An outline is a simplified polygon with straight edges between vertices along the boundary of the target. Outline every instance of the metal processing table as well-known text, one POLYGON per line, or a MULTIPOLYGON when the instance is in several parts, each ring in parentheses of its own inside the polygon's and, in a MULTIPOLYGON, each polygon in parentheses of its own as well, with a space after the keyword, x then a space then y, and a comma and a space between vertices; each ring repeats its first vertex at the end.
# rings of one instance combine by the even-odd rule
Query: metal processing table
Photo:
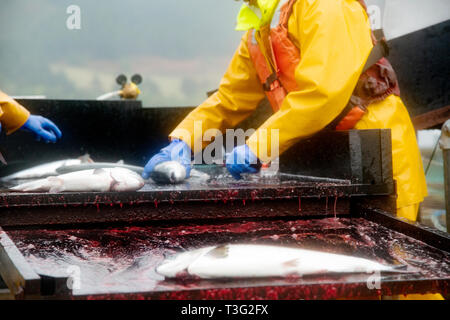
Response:
POLYGON ((4 194, 0 196, 1 213, 2 265, 9 265, 9 271, 1 274, 9 286, 19 283, 13 291, 16 298, 35 298, 110 299, 127 298, 172 299, 317 299, 351 298, 422 292, 447 292, 450 284, 450 259, 448 235, 396 219, 389 214, 391 188, 352 185, 345 182, 333 184, 307 181, 283 181, 272 178, 231 184, 225 176, 213 181, 192 183, 176 186, 161 186, 147 185, 143 191, 123 194, 4 194), (236 280, 166 280, 155 272, 155 268, 167 255, 204 246, 225 243, 254 243, 286 245, 359 256, 390 264, 406 264, 418 272, 408 274, 382 275, 379 287, 369 285, 371 274, 333 275, 300 278, 236 280), (74 272, 80 276, 80 281, 71 291, 66 284, 74 272), (378 208, 380 202, 385 211, 378 208))
POLYGON ((141 191, 121 193, 78 193, 44 194, 0 193, 0 273, 12 296, 17 299, 295 299, 325 299, 371 297, 399 294, 437 292, 447 295, 450 283, 450 238, 448 234, 395 218, 395 186, 389 154, 390 142, 384 131, 336 134, 336 139, 326 141, 327 145, 338 144, 348 153, 329 158, 336 151, 333 146, 323 148, 321 157, 310 153, 318 147, 316 142, 308 142, 280 158, 282 172, 287 175, 271 177, 254 176, 239 182, 232 180, 221 167, 203 167, 212 177, 207 181, 191 179, 180 185, 159 186, 149 183, 141 191), (407 265, 411 273, 374 275, 368 274, 327 274, 322 276, 229 280, 166 280, 154 271, 167 254, 224 243, 241 243, 285 245, 359 256, 385 263, 407 265), (298 153, 311 155, 311 159, 298 159, 298 153), (302 161, 306 166, 297 166, 302 161))
POLYGON ((6 232, 24 257, 26 262, 42 279, 42 285, 48 297, 82 299, 135 299, 139 298, 160 299, 316 299, 355 298, 397 294, 435 292, 447 293, 450 282, 450 254, 374 222, 361 218, 323 218, 307 220, 282 220, 254 221, 248 220, 208 224, 186 223, 179 225, 131 226, 86 229, 12 230, 6 232), (237 280, 166 280, 155 272, 155 267, 164 260, 164 255, 208 245, 224 243, 248 243, 288 245, 358 256, 390 264, 401 263, 413 268, 416 272, 409 274, 381 275, 378 289, 372 274, 332 275, 263 279, 237 280), (68 275, 79 276, 79 282, 72 291, 65 286, 68 275))

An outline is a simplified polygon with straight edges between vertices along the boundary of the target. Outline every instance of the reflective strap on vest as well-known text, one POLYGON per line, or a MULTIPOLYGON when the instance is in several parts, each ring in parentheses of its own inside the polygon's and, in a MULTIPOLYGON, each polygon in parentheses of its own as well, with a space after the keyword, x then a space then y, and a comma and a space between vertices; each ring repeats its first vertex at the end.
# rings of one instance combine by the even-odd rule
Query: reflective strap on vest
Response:
POLYGON ((259 45, 253 41, 254 30, 250 30, 249 32, 247 44, 250 55, 264 90, 274 112, 278 111, 284 99, 287 94, 286 91, 281 84, 276 73, 271 70, 268 65, 265 57, 260 49, 259 45))

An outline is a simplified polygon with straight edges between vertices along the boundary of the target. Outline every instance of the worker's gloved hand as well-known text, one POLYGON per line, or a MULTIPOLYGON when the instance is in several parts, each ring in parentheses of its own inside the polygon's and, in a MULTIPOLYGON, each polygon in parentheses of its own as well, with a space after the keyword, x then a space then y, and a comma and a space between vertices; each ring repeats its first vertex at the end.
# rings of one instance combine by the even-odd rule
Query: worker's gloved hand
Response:
POLYGON ((30 115, 28 119, 25 123, 21 128, 23 130, 28 131, 34 134, 36 141, 44 140, 47 143, 51 142, 54 143, 61 138, 62 134, 58 127, 51 121, 41 116, 30 115))
POLYGON ((238 180, 241 179, 241 173, 258 173, 261 167, 261 163, 254 153, 250 149, 246 144, 235 147, 231 153, 227 155, 226 160, 226 166, 228 170, 234 178, 238 180))
POLYGON ((153 156, 146 165, 143 172, 142 176, 144 179, 148 179, 155 166, 163 162, 170 161, 176 161, 180 163, 185 167, 186 171, 186 178, 190 177, 191 165, 191 150, 189 146, 183 141, 178 139, 174 139, 168 146, 160 150, 160 152, 153 156))

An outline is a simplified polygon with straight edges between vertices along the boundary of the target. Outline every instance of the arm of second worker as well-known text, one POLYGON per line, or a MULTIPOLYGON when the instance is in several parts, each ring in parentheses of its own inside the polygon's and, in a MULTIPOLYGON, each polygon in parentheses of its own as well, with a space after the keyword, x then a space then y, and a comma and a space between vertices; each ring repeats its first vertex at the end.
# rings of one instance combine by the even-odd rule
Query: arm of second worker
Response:
POLYGON ((295 76, 299 90, 289 93, 285 99, 279 111, 269 118, 247 141, 248 145, 261 161, 267 162, 286 150, 300 139, 313 135, 322 129, 340 114, 349 100, 372 47, 369 21, 365 12, 357 1, 333 0, 303 0, 297 2, 289 22, 289 32, 295 43, 299 46, 301 54, 301 60, 296 69, 295 76), (279 153, 276 152, 276 130, 278 130, 279 148, 279 153))
POLYGON ((8 135, 14 132, 23 126, 28 119, 30 114, 29 111, 22 106, 13 99, 1 91, 0 92, 0 121, 1 125, 5 128, 8 135))
POLYGON ((204 142, 202 138, 204 133, 209 129, 216 129, 222 132, 229 128, 233 128, 239 123, 251 115, 265 96, 264 92, 250 57, 246 42, 248 34, 246 33, 242 38, 241 43, 234 56, 220 84, 219 90, 189 114, 170 135, 171 138, 177 138, 186 142, 195 153, 208 144, 208 141, 204 142), (201 122, 201 129, 198 128, 201 122))

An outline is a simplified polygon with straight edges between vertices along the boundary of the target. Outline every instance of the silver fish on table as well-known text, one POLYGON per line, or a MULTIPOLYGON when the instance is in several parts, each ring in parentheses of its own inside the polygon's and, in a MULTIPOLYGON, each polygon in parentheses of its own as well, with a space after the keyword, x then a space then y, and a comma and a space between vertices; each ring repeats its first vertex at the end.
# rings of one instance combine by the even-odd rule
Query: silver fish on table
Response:
POLYGON ((159 184, 177 184, 183 182, 186 178, 186 171, 185 167, 176 161, 167 161, 156 165, 150 175, 151 179, 155 182, 159 184))
POLYGON ((132 165, 124 164, 122 160, 116 163, 104 162, 79 163, 81 164, 65 164, 56 169, 57 174, 64 174, 78 171, 103 168, 122 168, 130 170, 135 172, 139 174, 142 174, 144 170, 144 167, 136 166, 132 165))
POLYGON ((33 179, 37 179, 46 177, 51 176, 58 175, 57 169, 61 167, 66 166, 80 165, 84 163, 89 163, 93 162, 89 155, 85 155, 77 159, 68 159, 60 160, 42 164, 28 169, 22 170, 13 174, 0 178, 1 180, 5 181, 18 180, 33 179))
POLYGON ((227 278, 250 278, 273 277, 284 277, 292 275, 300 276, 317 274, 338 273, 360 273, 387 272, 407 272, 398 269, 398 267, 388 266, 366 259, 338 254, 287 247, 264 245, 232 244, 233 245, 213 246, 207 247, 181 253, 172 258, 167 259, 155 270, 167 278, 175 278, 181 275, 186 274, 204 279, 227 278))
POLYGON ((122 168, 105 168, 103 169, 96 169, 79 171, 56 176, 47 177, 47 178, 21 184, 10 189, 11 191, 30 192, 48 192, 52 193, 67 192, 104 192, 115 191, 119 192, 128 191, 135 191, 141 189, 145 183, 141 176, 130 170, 122 168))

